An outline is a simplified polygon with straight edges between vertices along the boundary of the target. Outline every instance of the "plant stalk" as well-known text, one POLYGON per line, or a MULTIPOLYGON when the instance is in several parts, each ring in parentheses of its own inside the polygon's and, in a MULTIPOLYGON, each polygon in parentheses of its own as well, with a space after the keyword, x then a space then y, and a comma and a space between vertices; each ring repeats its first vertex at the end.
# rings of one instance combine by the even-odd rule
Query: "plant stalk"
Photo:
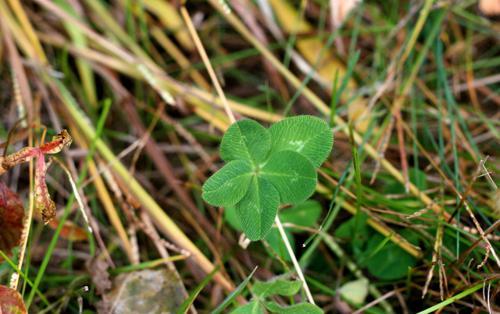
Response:
POLYGON ((308 286, 302 271, 288 239, 285 232, 282 224, 280 220, 278 215, 276 215, 275 222, 277 226, 282 239, 288 252, 290 256, 295 269, 298 275, 300 280, 301 280, 308 300, 311 304, 315 304, 314 300, 308 286))

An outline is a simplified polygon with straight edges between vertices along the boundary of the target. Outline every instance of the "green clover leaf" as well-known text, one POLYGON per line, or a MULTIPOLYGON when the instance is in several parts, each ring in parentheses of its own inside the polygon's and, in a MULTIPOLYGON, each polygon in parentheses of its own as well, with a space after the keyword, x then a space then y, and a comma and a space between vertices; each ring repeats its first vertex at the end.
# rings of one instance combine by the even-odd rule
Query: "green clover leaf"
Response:
POLYGON ((254 120, 246 119, 237 122, 231 125, 226 132, 221 142, 220 151, 220 155, 223 160, 227 162, 234 160, 245 160, 259 162, 264 161, 271 147, 271 138, 268 130, 254 120))
POLYGON ((205 183, 203 187, 203 192, 202 196, 206 202, 212 205, 225 207, 232 206, 239 202, 245 195, 252 179, 252 165, 248 162, 244 160, 235 160, 230 162, 209 178, 205 183))
POLYGON ((263 167, 261 171, 261 176, 273 184, 280 194, 281 203, 290 203, 295 204, 304 201, 312 195, 315 189, 317 180, 317 175, 314 167, 309 160, 300 154, 293 151, 283 150, 270 155, 268 162, 263 167))
POLYGON ((221 158, 228 163, 208 179, 203 186, 202 198, 208 203, 215 206, 234 207, 242 228, 249 239, 255 241, 264 238, 271 228, 275 218, 280 204, 297 204, 309 198, 314 192, 317 181, 317 175, 315 170, 329 155, 333 141, 333 135, 328 125, 321 119, 311 116, 299 116, 285 119, 267 129, 255 121, 247 119, 241 120, 230 126, 221 141, 220 152, 221 158))
POLYGON ((272 125, 269 129, 271 135, 272 141, 271 155, 278 151, 291 150, 301 154, 310 160, 313 165, 317 168, 323 163, 330 153, 333 143, 333 136, 332 131, 325 121, 316 117, 307 115, 303 115, 284 119, 272 125))
POLYGON ((280 201, 280 197, 278 192, 274 186, 268 181, 263 178, 255 176, 246 195, 236 206, 236 211, 240 219, 241 225, 247 237, 253 241, 259 240, 266 235, 272 226, 280 201))

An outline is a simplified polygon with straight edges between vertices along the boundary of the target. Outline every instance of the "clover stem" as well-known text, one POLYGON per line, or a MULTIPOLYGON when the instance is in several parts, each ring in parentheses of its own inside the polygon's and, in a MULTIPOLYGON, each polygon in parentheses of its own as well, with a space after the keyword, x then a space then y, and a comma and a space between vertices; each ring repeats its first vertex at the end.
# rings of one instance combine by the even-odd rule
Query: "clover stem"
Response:
POLYGON ((290 256, 295 269, 298 275, 300 280, 301 280, 308 300, 311 304, 315 304, 314 300, 308 286, 306 281, 299 264, 291 246, 278 215, 276 215, 275 222, 277 226, 282 239, 288 252, 290 256))

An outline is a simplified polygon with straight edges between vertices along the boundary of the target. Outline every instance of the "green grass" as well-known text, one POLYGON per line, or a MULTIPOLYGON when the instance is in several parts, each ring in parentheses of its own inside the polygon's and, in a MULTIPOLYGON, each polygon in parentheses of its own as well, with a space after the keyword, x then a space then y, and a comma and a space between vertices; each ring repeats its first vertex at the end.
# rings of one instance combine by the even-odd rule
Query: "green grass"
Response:
MULTIPOLYGON (((480 291, 483 286, 498 284, 498 260, 488 252, 461 200, 463 198, 484 231, 499 221, 498 194, 498 100, 500 81, 472 87, 466 84, 496 77, 500 63, 496 22, 479 14, 475 0, 454 3, 430 1, 364 1, 351 14, 340 29, 331 29, 329 1, 268 1, 267 9, 247 0, 224 14, 218 0, 187 2, 186 6, 226 95, 237 118, 252 118, 267 127, 284 117, 311 114, 326 120, 334 130, 334 149, 318 172, 319 184, 312 198, 321 205, 321 215, 312 225, 298 220, 283 225, 295 242, 294 250, 318 306, 333 313, 332 302, 346 284, 365 277, 367 296, 358 305, 342 296, 352 312, 362 308, 368 313, 433 312, 440 309, 463 312, 487 311, 488 290, 480 291), (477 167, 488 156, 485 166, 492 180, 484 172, 475 179, 477 167), (358 105, 364 114, 362 122, 352 120, 358 105), (265 12, 279 9, 273 20, 271 24, 265 12), (425 297, 421 298, 429 273, 433 272, 425 297), (260 34, 266 35, 267 44, 259 42, 260 34)), ((277 276, 296 276, 292 263, 282 255, 283 247, 262 235, 245 250, 238 244, 241 232, 230 223, 222 209, 208 205, 201 197, 203 182, 224 165, 217 150, 229 120, 177 7, 166 10, 167 1, 76 1, 81 7, 73 7, 67 0, 0 1, 0 103, 1 109, 0 143, 13 134, 7 153, 38 143, 44 126, 51 136, 65 127, 75 139, 71 147, 56 157, 70 169, 99 233, 87 234, 87 240, 73 241, 65 235, 68 220, 84 231, 87 227, 65 173, 56 161, 49 169, 48 187, 59 209, 56 226, 44 226, 35 213, 27 238, 26 252, 19 245, 9 257, 7 248, 1 246, 0 284, 9 285, 12 273, 20 271, 17 288, 30 312, 79 313, 79 297, 84 311, 95 312, 102 297, 95 282, 102 275, 116 283, 117 278, 134 272, 168 268, 181 280, 184 309, 192 305, 201 313, 215 309, 224 314, 249 301, 293 304, 308 301, 303 293, 260 300, 253 289, 256 280, 267 281, 277 276), (156 40, 153 30, 158 28, 175 46, 176 52, 156 40), (157 111, 167 92, 175 97, 175 103, 157 111), (104 269, 93 273, 96 259, 104 262, 104 269), (14 127, 19 118, 28 123, 28 127, 14 127), (124 107, 136 112, 137 120, 127 115, 124 107)), ((1 178, 22 197, 27 214, 30 208, 30 166, 18 165, 1 178)), ((491 238, 492 250, 498 251, 498 242, 491 238)), ((488 236, 500 236, 495 229, 488 236)), ((490 300, 493 311, 499 308, 490 300)))

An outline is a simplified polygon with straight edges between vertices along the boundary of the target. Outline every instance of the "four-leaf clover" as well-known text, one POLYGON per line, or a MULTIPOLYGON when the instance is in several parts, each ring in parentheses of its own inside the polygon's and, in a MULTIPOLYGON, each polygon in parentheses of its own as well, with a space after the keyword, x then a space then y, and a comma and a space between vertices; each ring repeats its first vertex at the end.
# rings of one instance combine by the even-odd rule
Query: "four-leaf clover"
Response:
POLYGON ((231 125, 223 137, 220 147, 220 156, 227 164, 208 179, 203 186, 202 196, 205 201, 214 206, 227 207, 235 207, 243 229, 249 239, 255 241, 264 238, 271 227, 276 216, 279 204, 297 204, 309 198, 314 192, 317 182, 316 168, 320 166, 328 156, 332 148, 333 140, 332 131, 326 122, 316 117, 310 116, 296 116, 277 122, 267 129, 254 120, 247 119, 241 120, 231 125))

